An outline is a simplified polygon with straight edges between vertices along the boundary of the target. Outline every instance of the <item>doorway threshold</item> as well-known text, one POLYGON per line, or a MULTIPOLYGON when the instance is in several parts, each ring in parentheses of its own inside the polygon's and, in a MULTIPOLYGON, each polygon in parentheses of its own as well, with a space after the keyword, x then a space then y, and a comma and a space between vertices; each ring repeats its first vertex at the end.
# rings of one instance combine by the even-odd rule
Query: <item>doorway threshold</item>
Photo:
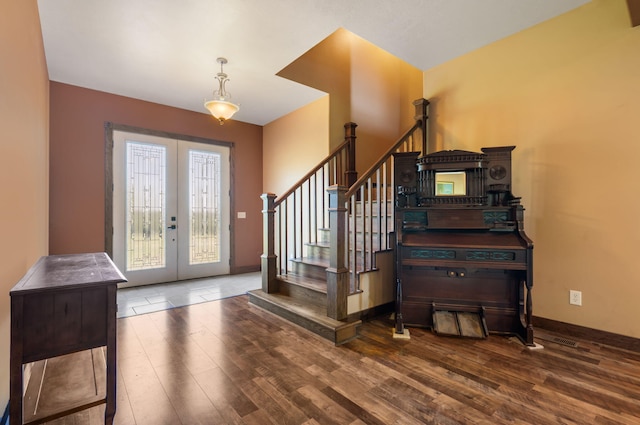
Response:
POLYGON ((173 308, 217 300, 245 294, 249 291, 261 288, 261 272, 252 272, 243 274, 218 276, 173 282, 117 289, 118 307, 117 317, 121 318, 161 311, 173 308))

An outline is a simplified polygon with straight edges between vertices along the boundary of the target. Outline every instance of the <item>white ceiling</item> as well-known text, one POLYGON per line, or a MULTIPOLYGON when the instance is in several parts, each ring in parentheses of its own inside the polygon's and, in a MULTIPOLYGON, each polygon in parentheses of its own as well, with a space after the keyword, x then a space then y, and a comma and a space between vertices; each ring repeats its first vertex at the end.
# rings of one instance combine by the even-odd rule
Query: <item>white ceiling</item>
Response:
POLYGON ((227 88, 241 108, 234 119, 262 126, 320 97, 323 93, 274 75, 341 26, 420 69, 425 70, 584 4, 590 0, 248 0, 38 0, 45 51, 50 80, 204 113, 203 101, 210 99, 216 86, 214 76, 220 70, 215 58, 222 56, 230 60, 224 69, 230 78, 227 88))

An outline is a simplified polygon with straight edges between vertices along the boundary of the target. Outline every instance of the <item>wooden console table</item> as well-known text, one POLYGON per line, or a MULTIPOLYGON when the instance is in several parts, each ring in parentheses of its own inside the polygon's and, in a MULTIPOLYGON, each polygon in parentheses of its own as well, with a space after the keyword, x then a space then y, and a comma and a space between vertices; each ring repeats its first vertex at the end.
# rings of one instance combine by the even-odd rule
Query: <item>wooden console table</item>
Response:
POLYGON ((42 256, 10 292, 11 300, 10 404, 10 425, 21 425, 27 423, 41 423, 105 403, 105 424, 112 424, 116 409, 116 338, 117 284, 127 281, 105 253, 88 253, 85 254, 42 256), (23 364, 106 345, 106 397, 96 401, 94 397, 85 403, 67 407, 62 411, 43 415, 23 414, 23 364))

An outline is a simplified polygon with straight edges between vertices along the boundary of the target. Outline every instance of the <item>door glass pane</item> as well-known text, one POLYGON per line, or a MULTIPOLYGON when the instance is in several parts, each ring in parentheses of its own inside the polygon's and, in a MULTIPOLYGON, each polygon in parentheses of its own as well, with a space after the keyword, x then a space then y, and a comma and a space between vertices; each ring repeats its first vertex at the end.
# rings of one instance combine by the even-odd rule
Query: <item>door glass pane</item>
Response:
POLYGON ((189 197, 190 201, 189 210, 189 264, 198 264, 211 263, 220 261, 220 252, 219 248, 220 238, 220 216, 221 210, 220 199, 220 154, 194 150, 189 150, 189 197))
POLYGON ((166 267, 164 231, 165 223, 166 163, 166 148, 160 145, 132 142, 127 142, 126 149, 126 270, 130 271, 166 267))

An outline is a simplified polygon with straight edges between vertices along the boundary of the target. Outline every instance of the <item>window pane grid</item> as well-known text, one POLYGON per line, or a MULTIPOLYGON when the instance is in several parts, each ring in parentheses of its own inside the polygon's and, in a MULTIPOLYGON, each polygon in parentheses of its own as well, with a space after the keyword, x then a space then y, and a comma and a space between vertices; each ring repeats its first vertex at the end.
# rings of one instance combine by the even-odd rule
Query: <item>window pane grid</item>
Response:
POLYGON ((165 226, 166 160, 166 148, 163 146, 131 142, 127 142, 126 147, 127 174, 126 183, 126 270, 131 271, 166 267, 164 230, 165 226))
POLYGON ((221 203, 220 184, 221 160, 219 154, 194 150, 189 150, 189 197, 190 201, 189 210, 189 264, 200 264, 220 262, 220 236, 221 232, 220 225, 221 203))

